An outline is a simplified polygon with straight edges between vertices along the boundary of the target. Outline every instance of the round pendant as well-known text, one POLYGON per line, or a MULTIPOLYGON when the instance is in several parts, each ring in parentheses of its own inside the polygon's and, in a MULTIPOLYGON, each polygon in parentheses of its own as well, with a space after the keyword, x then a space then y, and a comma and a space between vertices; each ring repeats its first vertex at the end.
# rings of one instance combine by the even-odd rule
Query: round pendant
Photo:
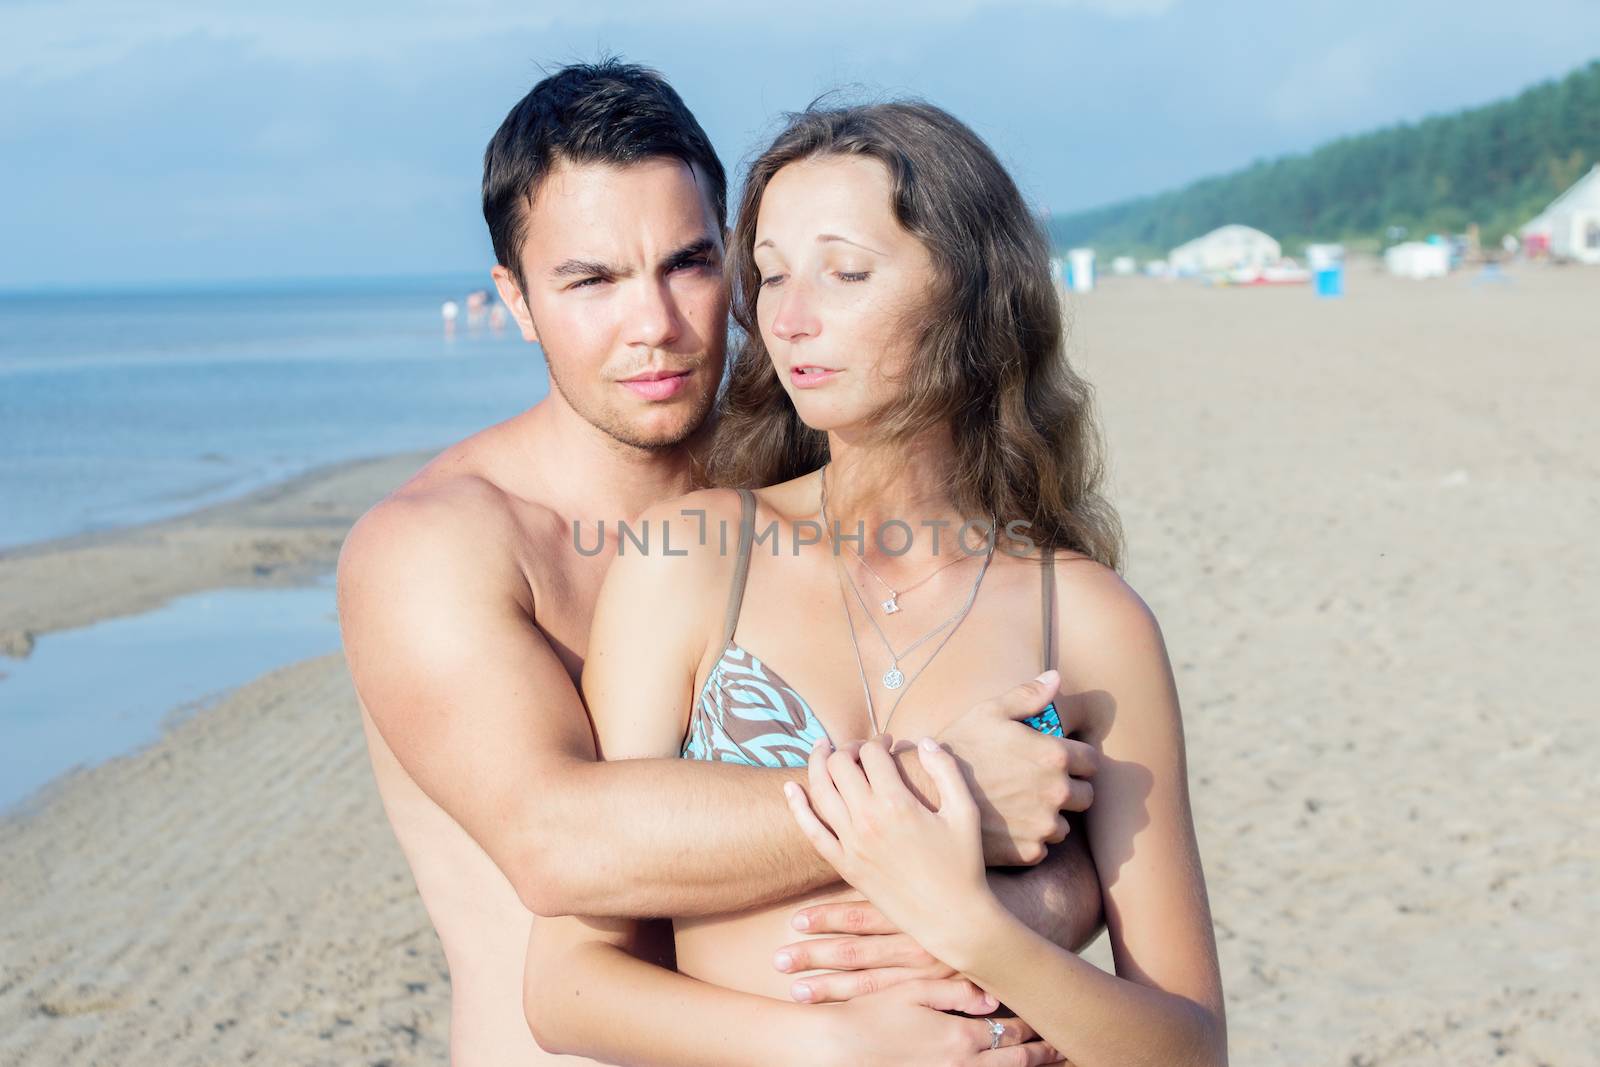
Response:
POLYGON ((904 674, 897 668, 891 668, 883 677, 883 683, 887 688, 892 690, 900 688, 904 683, 904 674))

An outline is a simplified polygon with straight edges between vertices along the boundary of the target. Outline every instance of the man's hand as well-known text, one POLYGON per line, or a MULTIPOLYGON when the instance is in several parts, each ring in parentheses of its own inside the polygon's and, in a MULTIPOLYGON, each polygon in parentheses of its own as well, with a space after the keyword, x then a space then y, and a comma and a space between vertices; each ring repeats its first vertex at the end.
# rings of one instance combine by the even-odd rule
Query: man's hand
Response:
POLYGON ((774 967, 785 974, 824 969, 831 972, 798 979, 790 988, 794 1000, 811 1003, 841 1002, 876 992, 910 980, 952 978, 957 972, 929 954, 910 936, 900 931, 868 901, 852 901, 812 906, 798 911, 790 921, 796 930, 812 934, 839 934, 845 936, 809 939, 783 946, 774 956, 774 967))
MULTIPOLYGON (((966 712, 938 735, 938 740, 948 745, 964 773, 980 811, 985 863, 990 866, 1034 865, 1044 859, 1049 845, 1062 841, 1070 831, 1063 811, 1087 811, 1094 797, 1090 779, 1098 768, 1098 754, 1089 743, 1042 734, 1019 721, 1037 713, 1054 698, 1060 683, 1059 673, 1052 670, 966 712)), ((1064 734, 1072 731, 1065 710, 1058 705, 1064 734)))

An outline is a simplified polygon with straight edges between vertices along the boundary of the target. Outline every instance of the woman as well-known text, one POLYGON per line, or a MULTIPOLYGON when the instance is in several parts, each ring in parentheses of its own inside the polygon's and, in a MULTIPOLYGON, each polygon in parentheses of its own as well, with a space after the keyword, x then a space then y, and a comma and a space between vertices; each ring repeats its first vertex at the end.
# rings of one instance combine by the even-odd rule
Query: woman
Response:
MULTIPOLYGON (((1068 368, 1044 239, 1012 181, 986 146, 960 122, 927 104, 889 104, 800 114, 752 166, 729 251, 735 315, 745 332, 708 468, 716 486, 644 516, 682 555, 619 554, 598 604, 583 686, 605 759, 667 755, 790 767, 810 759, 811 798, 791 797, 794 812, 827 860, 937 956, 1010 1004, 1027 1024, 1004 1039, 1040 1033, 1077 1067, 1138 1062, 1225 1063, 1220 979, 1187 796, 1180 717, 1161 636, 1144 603, 1118 578, 1116 521, 1097 494, 1098 460, 1086 386, 1068 368), (939 785, 940 807, 931 813, 898 783, 891 737, 930 738, 984 694, 1059 663, 1062 697, 1035 726, 1050 730, 1055 711, 1103 755, 1085 826, 1100 875, 1118 974, 1113 977, 1007 926, 984 896, 969 792, 939 753, 919 751, 939 785)), ((764 1011, 760 998, 786 999, 792 977, 772 968, 773 950, 794 939, 789 919, 798 907, 855 896, 842 888, 732 915, 674 923, 678 969, 707 983, 754 997, 726 1001, 729 1012, 764 1011)), ((541 1040, 567 1051, 645 1062, 679 1062, 652 1034, 627 1035, 615 1016, 569 1002, 534 1021, 541 1040)), ((637 974, 571 943, 539 967, 626 1005, 637 974)), ((593 925, 592 938, 627 944, 631 930, 593 925)), ((765 1062, 787 1062, 779 1030, 765 1062)), ((1036 1041, 1021 1063, 1057 1056, 1036 1041)), ((980 1059, 889 1058, 882 1062, 987 1062, 980 1059)))

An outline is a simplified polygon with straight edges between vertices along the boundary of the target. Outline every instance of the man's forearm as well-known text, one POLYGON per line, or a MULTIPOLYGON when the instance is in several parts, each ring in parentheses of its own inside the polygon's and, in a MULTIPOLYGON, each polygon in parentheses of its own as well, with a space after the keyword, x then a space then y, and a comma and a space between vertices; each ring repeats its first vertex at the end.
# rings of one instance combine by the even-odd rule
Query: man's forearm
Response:
POLYGON ((1082 951, 1103 929, 1103 899, 1095 866, 1087 847, 1087 837, 1080 820, 1074 819, 1072 833, 1063 841, 1051 847, 1047 858, 1036 866, 1022 870, 992 868, 989 873, 989 883, 1002 904, 1023 923, 1047 939, 1073 952, 1082 951))
MULTIPOLYGON (((567 761, 556 772, 564 777, 544 792, 553 802, 539 813, 528 860, 514 876, 519 892, 538 914, 649 918, 717 915, 768 905, 839 882, 838 873, 818 855, 796 825, 781 791, 785 781, 804 782, 805 770, 757 768, 714 762, 662 758, 603 762, 567 761)), ((913 788, 936 805, 938 796, 916 758, 898 760, 913 788)))
POLYGON ((838 881, 837 873, 819 857, 796 827, 782 796, 784 780, 801 780, 805 771, 753 768, 721 763, 662 758, 601 762, 569 761, 544 795, 560 802, 547 803, 534 834, 539 854, 522 877, 540 882, 522 894, 540 914, 653 918, 723 914, 774 902, 838 881))

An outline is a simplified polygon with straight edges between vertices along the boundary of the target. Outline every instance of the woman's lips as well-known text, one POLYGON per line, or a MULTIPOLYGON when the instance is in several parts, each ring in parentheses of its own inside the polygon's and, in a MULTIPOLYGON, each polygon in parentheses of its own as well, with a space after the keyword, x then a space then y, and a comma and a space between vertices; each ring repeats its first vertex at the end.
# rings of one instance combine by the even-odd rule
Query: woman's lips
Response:
POLYGON ((656 401, 668 399, 676 395, 686 387, 691 371, 679 372, 664 372, 625 380, 620 383, 645 400, 656 401))
POLYGON ((802 365, 791 367, 789 374, 791 382, 796 388, 804 389, 817 387, 838 377, 840 370, 802 365))

